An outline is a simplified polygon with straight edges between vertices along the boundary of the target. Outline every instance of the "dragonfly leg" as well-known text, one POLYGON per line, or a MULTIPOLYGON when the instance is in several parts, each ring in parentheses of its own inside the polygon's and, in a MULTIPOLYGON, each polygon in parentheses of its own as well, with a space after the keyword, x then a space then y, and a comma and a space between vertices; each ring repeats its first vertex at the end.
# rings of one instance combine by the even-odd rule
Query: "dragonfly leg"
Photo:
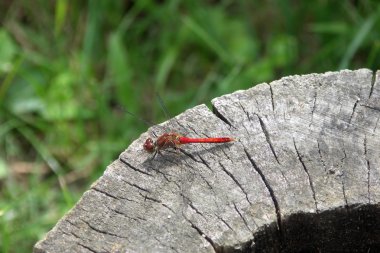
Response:
POLYGON ((156 151, 155 149, 155 151, 152 158, 151 157, 152 161, 157 155, 158 154, 162 155, 161 151, 157 149, 156 151))
POLYGON ((168 143, 170 143, 170 148, 171 146, 174 150, 176 154, 179 154, 179 148, 177 143, 173 140, 172 140, 168 143))
POLYGON ((180 148, 176 146, 173 147, 173 148, 175 152, 175 154, 179 155, 180 153, 180 148))
POLYGON ((151 159, 151 160, 155 160, 154 159, 156 156, 158 152, 158 150, 156 150, 153 155, 151 159))

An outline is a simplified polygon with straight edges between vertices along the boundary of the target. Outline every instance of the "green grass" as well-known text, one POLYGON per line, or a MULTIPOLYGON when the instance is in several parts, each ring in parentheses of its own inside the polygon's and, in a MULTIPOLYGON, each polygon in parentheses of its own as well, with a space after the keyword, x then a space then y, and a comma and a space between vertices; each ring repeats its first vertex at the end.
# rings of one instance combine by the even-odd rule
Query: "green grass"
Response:
POLYGON ((93 181, 102 174, 106 166, 147 128, 141 122, 117 109, 119 105, 142 117, 155 122, 165 120, 155 97, 155 91, 161 95, 172 115, 180 113, 186 109, 201 103, 210 104, 210 99, 240 89, 245 89, 261 82, 273 80, 287 75, 331 71, 346 68, 354 69, 363 67, 378 69, 380 65, 380 10, 376 1, 244 1, 159 1, 139 1, 135 4, 124 4, 129 1, 42 1, 14 0, 0 2, 0 246, 0 252, 29 252, 36 241, 42 238, 64 213, 71 208, 93 181))

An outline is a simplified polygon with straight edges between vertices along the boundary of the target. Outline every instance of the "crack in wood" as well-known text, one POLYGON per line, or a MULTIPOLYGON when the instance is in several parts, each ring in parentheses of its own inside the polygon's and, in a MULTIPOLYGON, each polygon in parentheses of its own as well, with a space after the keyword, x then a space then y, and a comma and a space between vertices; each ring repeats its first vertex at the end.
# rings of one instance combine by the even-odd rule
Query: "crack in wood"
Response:
POLYGON ((345 203, 346 208, 348 208, 348 201, 346 196, 345 185, 345 171, 343 166, 344 162, 344 161, 347 157, 344 147, 343 148, 344 157, 341 160, 341 167, 342 173, 341 178, 343 179, 341 179, 343 195, 345 203))
MULTIPOLYGON (((191 202, 189 198, 190 197, 188 197, 182 192, 179 193, 179 194, 182 198, 184 204, 187 205, 188 205, 189 202, 191 202)), ((183 214, 182 214, 183 216, 185 215, 183 214)))
MULTIPOLYGON (((216 196, 217 195, 214 189, 211 184, 206 178, 206 177, 203 176, 202 173, 198 173, 197 175, 205 182, 209 190, 211 190, 213 192, 213 196, 216 196)), ((211 169, 210 167, 211 172, 215 172, 211 169)), ((214 201, 214 202, 217 206, 217 202, 214 201)), ((198 156, 202 159, 204 159, 200 157, 202 156, 198 156)), ((187 197, 186 198, 189 200, 187 197)))
POLYGON ((282 221, 280 207, 277 199, 275 195, 274 191, 270 185, 268 180, 266 178, 262 171, 257 165, 253 159, 250 155, 246 148, 244 148, 244 151, 248 159, 255 170, 260 176, 265 185, 268 190, 275 208, 275 212, 277 219, 277 225, 278 231, 280 236, 279 237, 281 241, 282 239, 283 232, 282 227, 282 221))
POLYGON ((169 183, 175 183, 169 179, 168 176, 171 176, 168 174, 164 174, 166 173, 162 172, 158 169, 154 171, 156 172, 161 175, 162 175, 163 178, 169 183))
POLYGON ((139 193, 143 198, 144 196, 144 201, 149 200, 156 203, 162 203, 162 201, 148 196, 147 194, 145 195, 139 192, 139 193))
POLYGON ((376 73, 373 73, 371 82, 371 86, 369 95, 368 99, 371 98, 371 97, 373 93, 374 87, 376 82, 377 76, 376 78, 376 73))
MULTIPOLYGON (((228 152, 227 154, 224 147, 222 150, 221 148, 221 150, 225 156, 226 157, 227 157, 229 161, 233 162, 233 161, 229 155, 228 156, 228 152)), ((227 149, 230 151, 231 151, 229 148, 227 149)))
POLYGON ((168 245, 164 243, 160 240, 159 241, 158 237, 154 236, 152 237, 161 245, 165 248, 169 248, 173 250, 174 252, 178 252, 179 253, 179 251, 175 248, 172 246, 168 245))
POLYGON ((199 136, 200 135, 202 135, 198 133, 191 125, 187 124, 187 127, 192 130, 195 134, 199 136))
POLYGON ((261 113, 260 106, 260 105, 256 98, 254 98, 254 100, 256 104, 257 112, 260 113, 261 113))
POLYGON ((120 200, 121 199, 109 193, 98 188, 94 186, 95 187, 93 187, 90 189, 105 195, 116 200, 120 200))
POLYGON ((170 211, 174 214, 175 214, 174 210, 173 210, 167 205, 163 203, 161 203, 161 205, 168 209, 170 211))
POLYGON ((119 235, 115 233, 109 232, 108 231, 97 228, 94 226, 90 224, 91 223, 81 218, 79 218, 81 221, 85 223, 88 227, 97 232, 103 234, 111 236, 118 237, 116 238, 128 239, 127 237, 119 235))
POLYGON ((123 158, 120 155, 119 159, 123 164, 128 165, 126 166, 140 173, 144 174, 148 176, 153 177, 153 175, 149 173, 139 169, 133 166, 129 163, 123 158))
POLYGON ((81 243, 78 243, 76 244, 94 253, 99 253, 99 252, 93 249, 88 246, 85 245, 81 243))
POLYGON ((216 214, 215 215, 216 217, 226 225, 229 229, 235 233, 236 233, 232 227, 232 226, 228 224, 228 222, 223 219, 223 218, 216 214))
POLYGON ((210 182, 207 182, 209 181, 205 178, 207 177, 205 177, 200 173, 199 175, 206 184, 210 190, 212 190, 214 193, 212 185, 211 186, 210 182))
POLYGON ((320 143, 318 139, 317 141, 318 151, 319 157, 322 163, 322 165, 324 169, 325 172, 327 172, 327 167, 323 158, 322 153, 320 146, 320 143))
POLYGON ((205 166, 212 172, 214 172, 206 160, 199 154, 198 155, 199 158, 205 166))
POLYGON ((129 201, 130 202, 139 203, 141 203, 135 200, 131 199, 130 199, 126 197, 122 196, 119 196, 119 199, 129 201))
POLYGON ((150 193, 151 193, 149 190, 142 187, 134 183, 131 183, 124 179, 122 179, 122 181, 129 185, 138 189, 145 192, 150 193))
POLYGON ((214 252, 221 252, 218 250, 219 246, 215 243, 214 243, 212 239, 208 236, 197 226, 190 220, 184 216, 184 218, 189 224, 190 222, 191 227, 196 230, 199 235, 207 241, 208 241, 210 245, 211 245, 214 250, 214 252))
MULTIPOLYGON (((61 233, 71 237, 73 236, 74 237, 77 239, 79 239, 80 242, 83 238, 78 235, 73 231, 71 231, 67 232, 62 229, 63 228, 58 228, 58 229, 61 233)), ((79 231, 79 227, 78 227, 74 225, 72 225, 72 223, 70 222, 66 222, 78 229, 79 231)))
POLYGON ((81 228, 68 219, 64 220, 72 226, 78 229, 79 229, 81 228))
POLYGON ((355 103, 353 107, 351 115, 350 114, 349 124, 351 124, 352 119, 358 104, 360 100, 359 98, 358 98, 355 103))
POLYGON ((250 116, 248 112, 249 111, 246 111, 243 105, 239 102, 238 103, 239 105, 242 110, 246 115, 247 119, 250 121, 250 116))
POLYGON ((273 145, 271 141, 270 136, 265 124, 261 118, 258 114, 254 114, 258 117, 260 124, 261 128, 265 136, 266 140, 268 143, 273 155, 274 155, 275 159, 276 160, 279 165, 280 163, 278 159, 278 157, 274 149, 273 145))
POLYGON ((136 218, 129 216, 126 214, 116 209, 114 209, 106 205, 107 209, 109 209, 109 210, 118 214, 126 218, 133 220, 137 222, 143 221, 147 221, 147 219, 137 216, 136 218))
POLYGON ((371 203, 370 186, 370 180, 371 168, 367 153, 367 137, 365 134, 364 143, 364 157, 366 161, 367 175, 367 193, 368 201, 369 205, 371 203))
POLYGON ((225 117, 221 114, 215 106, 212 106, 212 111, 216 117, 217 117, 228 125, 231 127, 229 128, 233 128, 236 129, 230 121, 225 117))
POLYGON ((195 130, 191 126, 187 124, 186 126, 181 123, 180 122, 177 118, 174 118, 175 123, 181 128, 184 130, 182 131, 181 131, 183 135, 187 135, 189 134, 187 130, 187 128, 189 128, 196 134, 197 134, 195 130))
POLYGON ((247 220, 246 220, 238 209, 235 203, 233 203, 234 208, 235 210, 238 214, 242 220, 249 232, 253 234, 253 232, 251 228, 249 226, 247 220))
POLYGON ((231 178, 240 189, 243 193, 244 194, 247 201, 251 206, 252 204, 253 203, 249 200, 248 195, 248 194, 243 187, 231 172, 227 170, 225 166, 220 162, 219 163, 219 164, 224 172, 231 178))
POLYGON ((375 106, 371 106, 364 104, 360 104, 360 106, 370 109, 375 111, 380 112, 380 107, 375 106))
MULTIPOLYGON (((196 208, 195 207, 189 197, 185 196, 184 194, 180 193, 180 194, 182 197, 185 203, 187 204, 195 211, 200 215, 203 217, 204 217, 202 213, 196 208)), ((216 196, 216 193, 214 189, 208 181, 202 176, 201 177, 206 183, 209 188, 213 193, 213 196, 216 196)), ((218 206, 218 204, 214 199, 215 206, 218 206)))
POLYGON ((190 199, 188 199, 188 204, 190 207, 192 209, 198 214, 204 218, 205 218, 203 214, 195 207, 190 199))
POLYGON ((275 109, 274 100, 274 95, 272 87, 270 84, 266 83, 269 87, 271 99, 272 110, 274 113, 275 109))
POLYGON ((378 123, 380 119, 380 118, 377 118, 377 120, 375 126, 373 130, 373 133, 375 133, 378 125, 378 123))
POLYGON ((304 162, 298 149, 296 145, 295 139, 293 137, 293 141, 294 147, 296 151, 297 157, 302 166, 302 167, 308 178, 309 185, 311 189, 313 198, 314 199, 314 203, 316 212, 317 214, 319 212, 317 204, 316 195, 312 180, 309 172, 304 162))
POLYGON ((72 231, 71 231, 68 233, 65 231, 61 229, 59 229, 62 233, 68 236, 73 236, 77 239, 81 240, 84 238, 82 238, 78 235, 72 231))
POLYGON ((112 211, 126 218, 133 220, 137 222, 140 222, 140 220, 146 221, 146 219, 139 217, 137 218, 131 217, 120 211, 116 209, 108 208, 112 211))
MULTIPOLYGON (((239 105, 242 110, 245 114, 250 124, 252 125, 252 123, 249 113, 248 113, 240 102, 238 102, 239 105)), ((241 125, 245 130, 245 132, 249 135, 250 135, 250 131, 246 128, 245 124, 241 124, 241 125)))
MULTIPOLYGON (((169 176, 173 176, 169 174, 166 174, 157 169, 156 171, 155 169, 155 171, 163 176, 168 183, 172 183, 179 189, 177 190, 181 190, 181 188, 179 184, 178 185, 177 181, 173 180, 171 180, 167 177, 169 176)), ((173 191, 170 192, 174 193, 173 191)))

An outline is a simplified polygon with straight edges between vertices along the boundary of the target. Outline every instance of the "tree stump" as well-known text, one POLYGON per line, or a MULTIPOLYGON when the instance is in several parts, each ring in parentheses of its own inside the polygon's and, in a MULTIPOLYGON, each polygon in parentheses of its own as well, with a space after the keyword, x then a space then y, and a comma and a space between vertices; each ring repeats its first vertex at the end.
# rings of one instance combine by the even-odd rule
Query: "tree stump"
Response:
POLYGON ((151 128, 132 144, 106 170, 103 176, 87 191, 76 205, 34 248, 35 253, 46 252, 329 252, 333 251, 380 252, 380 125, 380 72, 374 74, 368 69, 286 77, 274 82, 260 84, 250 89, 223 96, 212 100, 213 113, 204 105, 197 106, 160 125, 151 128), (185 151, 177 153, 165 151, 152 160, 151 155, 142 150, 142 145, 147 137, 161 134, 169 129, 192 136, 229 136, 237 138, 236 142, 223 144, 195 144, 183 146, 185 151))

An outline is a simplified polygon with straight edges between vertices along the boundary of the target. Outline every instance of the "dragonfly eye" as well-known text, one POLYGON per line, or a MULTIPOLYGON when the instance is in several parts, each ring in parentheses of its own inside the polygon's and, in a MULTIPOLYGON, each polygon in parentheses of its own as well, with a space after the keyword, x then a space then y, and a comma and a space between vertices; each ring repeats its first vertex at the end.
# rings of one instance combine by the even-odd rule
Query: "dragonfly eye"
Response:
POLYGON ((146 151, 150 153, 154 152, 155 150, 155 145, 152 139, 150 138, 148 138, 145 142, 143 146, 146 151))

